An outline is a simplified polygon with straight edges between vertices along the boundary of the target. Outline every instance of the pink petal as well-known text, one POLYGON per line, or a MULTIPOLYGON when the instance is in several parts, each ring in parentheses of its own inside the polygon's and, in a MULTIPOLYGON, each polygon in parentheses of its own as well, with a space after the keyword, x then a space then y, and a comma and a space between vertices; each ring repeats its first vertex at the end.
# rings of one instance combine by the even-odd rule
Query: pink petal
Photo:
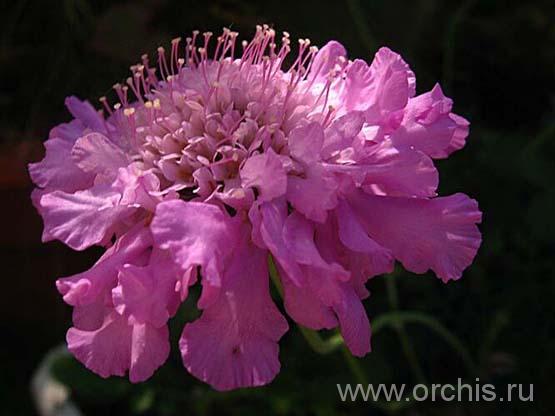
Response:
POLYGON ((415 84, 414 74, 400 56, 387 48, 379 48, 370 67, 363 60, 356 60, 349 66, 346 76, 345 100, 347 111, 356 110, 365 111, 367 123, 389 125, 395 126, 397 122, 395 113, 405 107, 409 97, 414 96, 415 84))
POLYGON ((332 124, 326 131, 326 133, 322 151, 323 155, 323 159, 327 159, 340 151, 352 146, 356 136, 360 133, 364 123, 364 116, 362 112, 352 111, 335 120, 332 124))
MULTIPOLYGON (((407 64, 399 54, 386 47, 381 47, 375 55, 373 62, 371 64, 371 68, 374 73, 386 77, 388 73, 405 73, 408 87, 408 97, 412 97, 415 95, 416 83, 415 75, 407 64)), ((387 97, 383 98, 387 100, 387 97)))
MULTIPOLYGON (((139 208, 140 207, 153 213, 157 204, 162 200, 164 195, 160 191, 160 181, 157 175, 150 171, 142 171, 136 164, 132 164, 125 168, 119 168, 117 174, 116 178, 112 185, 113 189, 119 192, 121 195, 120 205, 139 208)), ((169 198, 172 198, 171 194, 167 194, 169 198)))
POLYGON ((156 175, 149 171, 143 172, 133 165, 126 168, 120 168, 116 180, 111 184, 101 181, 89 189, 76 192, 72 194, 59 191, 43 194, 37 202, 38 208, 44 220, 43 242, 58 239, 77 250, 82 250, 96 244, 107 245, 114 234, 118 236, 129 229, 130 217, 135 216, 133 220, 140 221, 147 213, 142 208, 153 211, 156 205, 162 198, 155 195, 159 188, 160 184, 156 175))
MULTIPOLYGON (((451 112, 450 117, 456 124, 456 128, 450 143, 446 150, 446 156, 447 156, 454 152, 463 148, 466 142, 466 139, 469 133, 469 127, 470 123, 464 118, 451 112)), ((438 157, 443 157, 442 155, 438 155, 438 157)))
POLYGON ((314 122, 302 127, 298 127, 291 132, 289 138, 288 143, 291 156, 297 160, 309 164, 313 163, 320 160, 320 153, 324 140, 324 132, 322 126, 318 123, 314 122))
POLYGON ((355 164, 348 165, 334 164, 325 164, 324 166, 327 171, 349 176, 357 186, 362 186, 366 192, 378 195, 405 196, 419 196, 424 197, 435 196, 439 180, 438 173, 431 159, 423 153, 407 147, 397 149, 391 141, 386 139, 377 143, 373 143, 365 149, 365 155, 355 164))
POLYGON ((74 328, 70 328, 66 338, 70 352, 89 369, 102 377, 106 378, 112 375, 124 376, 130 364, 131 348, 131 344, 129 341, 132 335, 132 327, 128 325, 126 319, 114 313, 108 316, 101 327, 96 330, 88 331, 74 328))
MULTIPOLYGON (((251 238, 252 242, 256 245, 261 248, 267 248, 265 243, 263 240, 260 229, 261 229, 262 217, 260 210, 260 203, 254 202, 251 206, 248 212, 248 217, 252 227, 251 238)), ((267 204, 273 204, 272 202, 267 204)))
POLYGON ((222 282, 222 288, 217 301, 205 309, 199 319, 185 326, 180 342, 184 365, 191 373, 218 390, 228 390, 244 387, 260 386, 269 383, 279 371, 280 366, 278 358, 278 341, 287 330, 287 324, 273 303, 269 294, 267 260, 266 252, 250 244, 248 230, 242 230, 243 238, 236 247, 234 254, 224 271, 222 282))
POLYGON ((69 277, 61 278, 56 281, 57 288, 66 303, 75 306, 82 306, 91 304, 97 301, 102 294, 108 292, 116 285, 118 272, 123 265, 128 263, 138 265, 145 265, 152 243, 152 239, 149 231, 143 224, 139 224, 117 240, 115 244, 107 250, 97 263, 89 270, 69 277))
POLYGON ((113 302, 117 312, 130 318, 130 323, 147 323, 158 328, 165 325, 169 318, 174 315, 179 304, 179 295, 175 289, 179 273, 169 255, 154 254, 147 266, 141 267, 126 263, 120 270, 118 278, 119 285, 112 290, 113 302))
POLYGON ((380 195, 399 196, 412 196, 425 197, 436 196, 436 192, 439 182, 438 172, 430 158, 423 153, 409 148, 400 149, 393 146, 391 141, 387 140, 378 144, 372 149, 364 163, 368 163, 367 175, 363 185, 366 191, 380 195))
POLYGON ((314 58, 309 76, 309 79, 324 80, 328 74, 341 59, 346 60, 346 51, 343 45, 336 41, 330 41, 320 49, 314 58))
POLYGON ((338 326, 338 322, 333 310, 324 304, 316 295, 309 285, 305 282, 299 285, 294 283, 288 274, 282 269, 278 267, 283 289, 284 305, 288 315, 297 323, 308 328, 315 329, 331 329, 338 326))
POLYGON ((86 127, 79 119, 74 119, 67 123, 62 123, 56 126, 50 130, 49 135, 49 139, 57 138, 62 140, 67 141, 73 144, 78 138, 82 136, 86 127))
POLYGON ((431 199, 413 199, 371 196, 359 192, 351 197, 349 202, 358 219, 373 240, 392 251, 395 257, 401 261, 405 268, 416 273, 424 273, 430 268, 445 282, 460 278, 464 269, 472 263, 482 239, 476 224, 481 221, 481 214, 476 201, 462 194, 456 194, 451 196, 431 199))
POLYGON ((332 322, 329 316, 329 312, 333 312, 338 318, 341 333, 347 345, 353 354, 361 356, 367 353, 370 349, 370 326, 362 304, 353 287, 348 282, 350 274, 337 263, 329 260, 324 260, 320 253, 327 252, 326 257, 331 257, 334 250, 329 241, 320 239, 318 247, 315 242, 315 229, 309 221, 294 213, 288 219, 284 232, 284 236, 287 246, 298 255, 297 260, 303 259, 301 269, 305 277, 304 286, 299 289, 289 286, 285 283, 285 303, 288 313, 299 322, 314 329, 329 328, 332 322), (299 295, 313 293, 313 297, 309 295, 308 307, 306 311, 301 310, 298 303, 299 295), (328 313, 323 312, 324 307, 329 309, 328 313), (286 298, 293 295, 292 299, 286 298))
POLYGON ((314 165, 305 170, 304 177, 289 175, 287 185, 287 199, 292 205, 297 210, 303 214, 308 218, 317 222, 325 222, 328 211, 336 207, 337 201, 337 183, 331 175, 318 165, 314 165))
POLYGON ((168 327, 165 325, 159 328, 146 324, 137 324, 133 326, 131 344, 131 354, 129 368, 129 378, 132 383, 136 383, 144 381, 151 377, 156 370, 166 361, 169 356, 170 350, 169 334, 168 327))
POLYGON ((411 146, 435 158, 445 158, 453 151, 464 146, 464 142, 468 129, 468 122, 461 117, 451 113, 452 101, 444 96, 440 87, 437 83, 431 91, 409 100, 401 126, 391 135, 391 140, 397 145, 411 146))
POLYGON ((116 313, 110 313, 100 328, 90 331, 72 328, 67 333, 68 350, 89 369, 104 378, 114 375, 124 376, 128 369, 130 382, 139 382, 148 379, 165 361, 169 354, 169 335, 167 327, 157 328, 144 324, 134 325, 129 325, 126 319, 116 313))
POLYGON ((373 265, 373 272, 369 277, 379 274, 384 274, 393 271, 394 259, 390 250, 381 246, 369 237, 359 222, 348 204, 343 199, 338 206, 337 213, 338 231, 340 240, 345 247, 355 252, 367 254, 373 265))
POLYGON ((66 97, 65 104, 68 109, 75 118, 81 121, 84 125, 92 130, 98 131, 106 134, 106 128, 102 117, 88 101, 82 101, 74 96, 66 97))
POLYGON ((347 346, 353 355, 361 357, 367 354, 371 349, 370 343, 371 333, 371 329, 367 314, 360 300, 352 287, 342 284, 341 287, 341 302, 334 304, 334 310, 337 315, 339 322, 341 334, 347 346))
POLYGON ((285 222, 283 230, 283 236, 286 246, 293 255, 296 261, 300 264, 308 265, 328 270, 336 278, 340 280, 348 280, 349 274, 338 264, 329 264, 323 259, 314 242, 314 229, 313 224, 297 212, 294 212, 288 216, 285 222))
POLYGON ((110 174, 115 177, 119 168, 128 166, 130 162, 129 157, 124 153, 122 149, 117 146, 101 133, 89 133, 76 141, 71 151, 71 155, 78 167, 84 171, 96 174, 110 174))
POLYGON ((174 200, 160 203, 157 207, 151 226, 154 239, 158 247, 164 250, 168 250, 176 264, 185 272, 194 267, 201 266, 203 271, 203 292, 198 306, 203 307, 214 301, 220 287, 224 261, 231 255, 236 238, 236 232, 233 224, 229 217, 217 206, 198 202, 186 202, 182 200, 174 200))
POLYGON ((345 86, 345 104, 348 111, 358 110, 362 111, 367 109, 371 105, 375 103, 377 97, 375 97, 378 86, 375 82, 371 69, 365 61, 358 59, 356 59, 349 65, 346 73, 345 86))
POLYGON ((258 199, 262 201, 269 201, 284 194, 287 186, 287 177, 280 159, 271 148, 266 153, 253 156, 247 159, 244 165, 241 169, 240 174, 243 187, 252 187, 257 189, 259 193, 258 199))
POLYGON ((74 143, 60 138, 54 137, 45 142, 46 153, 44 159, 37 163, 33 163, 29 164, 29 171, 31 178, 36 185, 42 188, 53 190, 60 190, 66 192, 72 192, 92 186, 94 176, 80 169, 71 158, 71 150, 74 143))
POLYGON ((283 230, 287 214, 287 207, 284 200, 277 200, 270 203, 265 203, 260 206, 260 219, 259 232, 261 241, 265 247, 270 251, 276 261, 286 273, 292 282, 298 285, 303 279, 301 271, 293 255, 286 246, 283 236, 283 230))
POLYGON ((40 200, 41 213, 44 221, 44 228, 43 241, 48 241, 55 238, 60 240, 75 250, 83 250, 93 245, 98 244, 106 245, 114 233, 117 222, 132 213, 129 208, 117 205, 121 195, 113 191, 110 186, 100 185, 84 191, 78 191, 73 194, 57 191, 44 195, 40 200))
POLYGON ((91 331, 99 329, 103 325, 106 315, 111 313, 109 293, 107 289, 103 293, 99 294, 97 298, 90 303, 83 305, 80 304, 73 307, 72 318, 73 327, 80 330, 91 331))

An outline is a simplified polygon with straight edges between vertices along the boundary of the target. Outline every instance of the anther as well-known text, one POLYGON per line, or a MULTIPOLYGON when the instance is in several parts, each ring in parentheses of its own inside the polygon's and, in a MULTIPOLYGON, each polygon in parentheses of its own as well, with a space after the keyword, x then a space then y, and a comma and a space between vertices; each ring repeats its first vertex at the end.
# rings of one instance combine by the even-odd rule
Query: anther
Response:
POLYGON ((123 110, 124 115, 128 117, 133 115, 135 113, 135 109, 132 107, 130 107, 123 110))

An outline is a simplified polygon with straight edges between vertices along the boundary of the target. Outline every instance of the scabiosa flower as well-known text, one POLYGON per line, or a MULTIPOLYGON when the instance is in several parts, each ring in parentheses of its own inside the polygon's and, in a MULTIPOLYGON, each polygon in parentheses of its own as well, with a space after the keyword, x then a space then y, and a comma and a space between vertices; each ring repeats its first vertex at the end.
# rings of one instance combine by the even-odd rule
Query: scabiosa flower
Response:
POLYGON ((438 87, 415 97, 415 75, 399 55, 384 47, 378 51, 372 63, 348 59, 344 47, 333 40, 319 50, 307 40, 299 40, 298 51, 287 70, 284 63, 292 48, 286 32, 277 46, 275 30, 261 25, 251 41, 236 47, 237 33, 226 29, 214 42, 211 34, 194 32, 182 48, 179 38, 173 41, 169 56, 159 47, 156 70, 144 55, 125 85, 114 85, 119 101, 113 107, 102 97, 104 111, 96 111, 89 103, 70 96, 65 102, 74 119, 51 130, 43 160, 28 167, 37 187, 32 198, 44 221, 43 241, 59 240, 78 251, 96 245, 107 247, 103 256, 88 271, 56 281, 58 290, 73 309, 73 326, 67 333, 68 348, 76 358, 102 377, 128 374, 132 383, 146 380, 166 359, 170 350, 167 323, 187 296, 189 287, 198 282, 203 286, 199 300, 200 318, 185 325, 179 345, 187 370, 219 391, 270 383, 279 370, 278 342, 289 326, 269 294, 268 259, 272 255, 280 276, 286 312, 295 322, 311 329, 338 328, 351 352, 359 357, 370 351, 370 325, 361 300, 369 295, 364 285, 370 277, 391 272, 396 258, 409 270, 421 274, 430 269, 445 282, 458 279, 473 259, 482 240, 477 225, 482 217, 475 201, 462 194, 436 198, 438 175, 432 159, 445 157, 464 146, 469 122, 451 112, 452 102, 438 87))

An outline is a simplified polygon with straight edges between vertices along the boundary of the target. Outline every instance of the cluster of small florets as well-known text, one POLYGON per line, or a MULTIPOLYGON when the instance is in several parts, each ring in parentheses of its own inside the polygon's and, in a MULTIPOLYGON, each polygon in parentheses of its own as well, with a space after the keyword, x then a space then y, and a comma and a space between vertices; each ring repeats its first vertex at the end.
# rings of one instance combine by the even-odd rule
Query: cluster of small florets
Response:
POLYGON ((166 359, 170 350, 167 323, 187 297, 189 287, 199 281, 203 288, 198 304, 202 317, 185 325, 180 343, 184 364, 193 375, 221 390, 267 384, 279 372, 278 342, 289 326, 269 295, 268 258, 272 256, 280 275, 286 313, 296 322, 311 329, 338 328, 352 353, 361 356, 370 351, 370 326, 361 300, 369 295, 365 285, 367 278, 392 271, 395 258, 414 273, 432 270, 444 281, 458 278, 473 259, 480 244, 478 204, 462 194, 436 198, 438 178, 432 159, 445 157, 464 146, 469 122, 451 112, 452 103, 438 87, 415 97, 415 75, 399 55, 384 47, 378 51, 372 63, 348 59, 344 47, 334 40, 319 50, 306 39, 299 40, 297 56, 286 70, 285 62, 292 49, 288 33, 284 33, 278 48, 274 29, 259 25, 253 39, 236 52, 237 33, 226 29, 214 42, 212 33, 193 33, 183 47, 180 39, 173 40, 169 59, 160 47, 155 69, 145 54, 124 85, 114 85, 119 102, 112 106, 102 97, 103 112, 95 110, 88 102, 69 97, 65 103, 75 119, 54 128, 45 144, 46 157, 29 168, 37 187, 32 197, 44 221, 43 241, 58 239, 77 251, 101 244, 107 251, 90 270, 56 281, 64 300, 74 307, 73 326, 67 333, 68 348, 86 366, 103 377, 128 373, 132 382, 146 380, 166 359))

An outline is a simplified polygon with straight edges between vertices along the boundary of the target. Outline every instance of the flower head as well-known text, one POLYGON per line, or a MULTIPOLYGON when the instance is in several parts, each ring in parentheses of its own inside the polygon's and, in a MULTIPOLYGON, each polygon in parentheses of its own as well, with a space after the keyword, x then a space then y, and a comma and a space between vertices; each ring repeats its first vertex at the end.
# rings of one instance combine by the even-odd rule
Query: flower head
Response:
POLYGON ((43 241, 60 240, 77 251, 99 244, 107 250, 91 270, 56 281, 64 300, 74 307, 73 324, 66 337, 70 351, 87 367, 103 377, 127 373, 133 383, 149 378, 170 354, 167 323, 187 297, 190 285, 201 283, 200 318, 185 325, 179 345, 186 369, 220 391, 270 383, 279 370, 278 342, 289 326, 270 298, 267 259, 271 254, 279 271, 287 314, 297 323, 313 329, 338 327, 351 353, 360 356, 370 351, 370 326, 361 300, 369 295, 364 285, 368 278, 391 271, 396 258, 409 270, 420 274, 430 269, 445 282, 458 278, 471 263, 480 244, 479 224, 481 216, 475 201, 462 194, 436 198, 438 176, 433 161, 464 147, 469 122, 451 112, 452 103, 436 85, 430 92, 415 97, 415 75, 401 57, 387 48, 380 49, 370 65, 361 60, 348 60, 344 47, 333 40, 319 50, 301 38, 291 65, 284 69, 292 48, 287 32, 278 44, 275 30, 260 25, 251 41, 237 45, 237 33, 226 29, 214 40, 212 33, 195 33, 183 43, 178 39, 172 41, 170 53, 159 47, 155 69, 145 54, 125 84, 113 86, 119 101, 112 106, 102 97, 103 112, 72 96, 65 102, 74 119, 51 130, 43 160, 28 167, 37 187, 32 198, 44 221, 43 241))

